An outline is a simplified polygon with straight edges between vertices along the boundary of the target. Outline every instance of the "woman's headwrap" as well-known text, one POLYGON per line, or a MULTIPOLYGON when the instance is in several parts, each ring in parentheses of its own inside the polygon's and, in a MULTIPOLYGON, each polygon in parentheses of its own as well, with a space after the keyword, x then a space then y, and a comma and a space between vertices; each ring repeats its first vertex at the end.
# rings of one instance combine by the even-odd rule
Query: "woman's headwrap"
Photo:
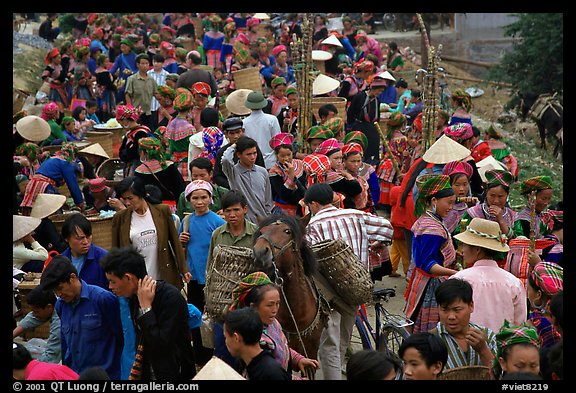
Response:
POLYGON ((509 189, 514 180, 514 176, 509 172, 505 170, 501 169, 491 169, 486 171, 484 175, 487 181, 487 185, 492 186, 497 185, 501 185, 509 189))
POLYGON ((288 85, 290 86, 287 86, 285 94, 287 96, 291 94, 298 94, 298 92, 296 86, 292 85, 288 85))
POLYGON ((97 66, 102 66, 104 62, 107 58, 108 57, 104 54, 102 53, 97 56, 96 61, 97 66))
POLYGON ((313 184, 318 183, 324 183, 325 181, 327 172, 331 169, 331 164, 330 160, 326 155, 317 153, 307 155, 302 159, 304 168, 308 175, 308 187, 313 184))
POLYGON ((356 142, 360 144, 364 150, 366 149, 368 145, 368 141, 367 137, 363 132, 359 131, 349 131, 344 137, 342 142, 346 144, 352 142, 356 142))
POLYGON ((63 128, 69 123, 75 123, 75 118, 71 116, 66 116, 62 118, 61 123, 61 127, 63 128))
POLYGON ((49 64, 51 63, 53 58, 54 58, 60 54, 60 52, 58 48, 54 47, 47 53, 44 60, 45 64, 49 64))
POLYGON ((74 50, 75 56, 78 61, 80 59, 91 52, 89 46, 75 46, 74 50))
POLYGON ((472 100, 470 94, 465 91, 461 89, 457 89, 455 90, 454 90, 451 97, 462 105, 467 112, 471 111, 472 104, 472 100))
POLYGON ((222 18, 218 15, 213 14, 215 15, 210 15, 208 18, 209 22, 211 23, 213 28, 218 26, 213 26, 221 23, 222 19, 222 18))
POLYGON ((99 192, 103 191, 106 187, 106 183, 107 179, 103 177, 97 177, 93 179, 89 179, 88 182, 89 190, 92 192, 99 192))
POLYGON ((229 22, 224 25, 223 30, 224 33, 229 36, 230 35, 236 30, 236 26, 235 22, 229 22))
POLYGON ((177 95, 175 90, 172 88, 166 85, 161 85, 157 86, 156 91, 157 93, 164 97, 170 98, 171 100, 175 99, 177 95))
POLYGON ((167 51, 166 52, 168 57, 173 58, 175 53, 175 48, 173 44, 169 42, 165 41, 162 41, 160 44, 159 49, 167 51))
POLYGON ((350 154, 355 153, 359 153, 363 156, 363 150, 361 145, 355 142, 351 142, 347 144, 346 144, 342 147, 342 151, 343 155, 345 158, 350 154))
POLYGON ((281 77, 277 77, 271 80, 271 86, 273 89, 280 85, 286 85, 287 83, 285 78, 281 77))
POLYGON ((217 127, 213 126, 209 126, 204 128, 202 132, 202 137, 205 149, 205 150, 201 152, 199 156, 209 158, 213 165, 214 165, 215 158, 216 154, 222 145, 224 138, 224 133, 217 127))
POLYGON ((269 277, 263 272, 255 272, 249 274, 243 278, 240 282, 232 292, 232 303, 230 306, 230 311, 248 306, 248 304, 245 304, 245 299, 251 290, 255 287, 264 285, 273 284, 269 277))
POLYGON ((373 71, 374 69, 374 64, 372 61, 368 60, 363 60, 363 61, 356 63, 354 67, 356 72, 359 71, 373 71))
POLYGON ((250 41, 248 37, 242 32, 241 32, 237 35, 236 40, 236 41, 246 45, 249 45, 250 43, 250 41))
POLYGON ((180 61, 180 62, 185 64, 188 51, 185 48, 181 47, 177 47, 175 50, 175 55, 176 59, 180 61))
POLYGON ((473 169, 471 165, 464 161, 453 161, 447 163, 442 170, 442 174, 450 176, 451 175, 459 173, 465 174, 469 179, 473 173, 473 169))
POLYGON ((325 122, 323 126, 329 130, 332 131, 333 135, 336 136, 340 134, 344 131, 344 127, 345 125, 343 119, 340 117, 333 117, 331 118, 325 122))
POLYGON ((540 342, 538 333, 535 327, 527 325, 515 326, 510 326, 510 321, 505 320, 500 330, 496 333, 497 349, 495 360, 495 363, 501 357, 504 349, 515 344, 524 343, 531 344, 538 348, 540 347, 540 342))
POLYGON ((160 126, 154 131, 154 135, 159 139, 161 139, 165 134, 167 130, 167 127, 165 126, 160 126))
POLYGON ((154 137, 146 137, 138 140, 139 149, 145 152, 150 160, 158 160, 160 164, 162 169, 166 169, 167 165, 164 148, 160 140, 154 137))
POLYGON ((55 119, 59 117, 59 109, 58 105, 54 102, 50 102, 46 104, 45 104, 43 108, 42 109, 41 118, 42 118, 47 121, 53 119, 55 119))
POLYGON ((142 111, 141 107, 135 107, 130 104, 126 104, 128 105, 118 105, 117 108, 116 118, 117 120, 128 119, 135 121, 137 121, 142 112, 142 111))
POLYGON ((450 183, 450 179, 448 175, 441 175, 421 175, 424 179, 422 183, 418 184, 418 180, 417 178, 418 190, 418 196, 415 202, 414 214, 417 217, 421 216, 425 211, 426 207, 426 198, 430 197, 441 191, 445 189, 452 189, 450 183))
POLYGON ((166 80, 171 80, 175 82, 177 82, 179 78, 179 74, 175 73, 171 73, 166 76, 166 80))
POLYGON ((333 133, 325 127, 323 126, 312 126, 308 131, 306 138, 307 140, 314 139, 323 139, 325 140, 334 137, 333 133))
POLYGON ((367 34, 365 31, 361 30, 360 29, 354 37, 357 42, 360 41, 367 41, 367 34))
POLYGON ((194 105, 194 101, 192 93, 188 91, 184 92, 178 93, 174 99, 174 109, 177 111, 186 111, 190 110, 193 106, 194 105))
POLYGON ((329 138, 329 139, 324 140, 316 149, 314 153, 328 155, 336 150, 340 150, 342 148, 341 147, 337 139, 333 138, 329 138))
POLYGON ((277 134, 270 139, 269 144, 272 149, 274 149, 277 147, 282 145, 286 145, 291 146, 294 140, 294 136, 290 133, 284 132, 285 133, 281 133, 277 134))
POLYGON ((485 132, 490 138, 497 139, 502 139, 502 136, 500 132, 495 128, 493 124, 491 124, 485 131, 485 132))
POLYGON ((66 143, 66 142, 61 145, 61 150, 57 152, 56 151, 55 156, 59 156, 63 158, 69 163, 75 160, 78 153, 78 149, 76 145, 72 143, 66 143))
POLYGON ((72 42, 69 40, 63 41, 60 47, 60 51, 61 53, 65 53, 68 49, 72 47, 72 42))
POLYGON ((528 179, 524 181, 521 185, 521 194, 525 195, 531 193, 529 192, 544 190, 553 188, 551 178, 548 176, 537 176, 528 179))
POLYGON ((15 150, 15 154, 19 156, 24 156, 28 158, 30 162, 34 162, 37 159, 38 155, 42 153, 42 148, 38 145, 29 141, 18 146, 15 150))
POLYGON ((531 277, 541 291, 549 297, 551 297, 558 292, 563 290, 563 268, 558 264, 551 262, 538 262, 534 267, 531 273, 531 277))
POLYGON ((195 94, 202 94, 208 96, 212 95, 211 94, 211 89, 209 84, 205 82, 197 82, 192 85, 192 92, 195 94))
POLYGON ((272 53, 275 57, 277 56, 282 52, 286 52, 287 50, 286 46, 282 44, 276 46, 272 49, 272 53))
POLYGON ((120 43, 121 44, 127 45, 131 49, 133 49, 134 45, 134 42, 131 40, 127 38, 125 38, 121 40, 120 43))
POLYGON ((204 180, 193 180, 193 181, 189 183, 186 187, 184 192, 186 200, 190 201, 190 197, 193 192, 197 190, 204 190, 208 192, 210 196, 210 200, 209 203, 212 204, 213 202, 212 197, 213 193, 213 189, 212 185, 208 182, 204 180))
POLYGON ((473 136, 473 132, 472 127, 469 123, 457 123, 450 126, 444 128, 443 133, 455 141, 461 143, 465 141, 473 136))
POLYGON ((402 113, 398 112, 393 112, 386 124, 387 132, 387 136, 390 141, 392 135, 394 131, 403 126, 406 122, 406 118, 402 113))
POLYGON ((256 18, 252 17, 246 21, 246 24, 247 28, 254 27, 252 26, 257 26, 260 22, 260 20, 256 18))
POLYGON ((97 40, 101 40, 103 37, 104 33, 102 28, 96 28, 92 33, 92 38, 97 40))
POLYGON ((161 38, 159 34, 157 33, 152 33, 149 37, 149 42, 153 45, 157 44, 160 42, 161 38))

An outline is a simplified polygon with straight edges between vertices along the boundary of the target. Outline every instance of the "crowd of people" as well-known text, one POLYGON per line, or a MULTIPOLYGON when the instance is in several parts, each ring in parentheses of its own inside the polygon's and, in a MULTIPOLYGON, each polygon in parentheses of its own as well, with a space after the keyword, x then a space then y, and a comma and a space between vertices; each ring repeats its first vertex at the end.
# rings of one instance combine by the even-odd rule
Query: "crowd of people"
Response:
POLYGON ((314 17, 312 49, 328 53, 324 75, 336 83, 317 96, 347 99, 344 112, 328 102, 312 114, 298 112, 303 91, 297 84, 291 44, 294 37, 303 37, 301 15, 291 14, 276 28, 262 14, 89 14, 75 14, 71 36, 54 30, 54 48, 46 52, 43 82, 49 85, 39 117, 22 111, 14 115, 13 262, 15 288, 25 273, 41 273, 40 285, 26 297, 30 311, 25 316, 14 302, 14 338, 49 321, 50 333, 44 353, 35 360, 24 345, 14 342, 14 379, 82 379, 88 376, 120 380, 191 380, 215 355, 246 379, 290 380, 308 378, 305 369, 321 370, 322 379, 436 379, 449 369, 484 365, 492 379, 562 379, 563 313, 563 206, 550 177, 538 174, 519 182, 518 165, 495 124, 485 130, 473 124, 471 95, 459 89, 452 91, 451 112, 438 110, 438 128, 430 130, 431 145, 425 150, 422 91, 399 76, 405 62, 396 42, 381 44, 347 18, 341 31, 329 31, 325 14, 314 17), (364 350, 347 356, 358 304, 348 310, 332 307, 320 340, 317 360, 293 350, 277 318, 282 288, 262 271, 245 275, 231 294, 231 304, 223 319, 213 321, 211 334, 192 322, 191 310, 206 311, 207 273, 218 245, 251 248, 259 223, 276 213, 299 219, 307 245, 343 238, 376 283, 385 276, 406 280, 404 316, 414 322, 396 355, 364 350), (115 156, 122 164, 122 180, 111 186, 109 179, 96 175, 107 154, 98 144, 78 148, 93 127, 114 120, 125 130, 115 156), (87 216, 112 213, 112 246, 109 250, 92 243, 92 226, 87 216), (234 72, 251 67, 259 69, 260 88, 243 93, 235 87, 234 72), (526 201, 518 212, 509 206, 510 188, 519 187, 526 201), (60 230, 55 228, 49 216, 70 211, 60 230), (312 123, 308 129, 298 129, 298 117, 308 115, 312 123), (63 186, 70 197, 61 196, 63 186))

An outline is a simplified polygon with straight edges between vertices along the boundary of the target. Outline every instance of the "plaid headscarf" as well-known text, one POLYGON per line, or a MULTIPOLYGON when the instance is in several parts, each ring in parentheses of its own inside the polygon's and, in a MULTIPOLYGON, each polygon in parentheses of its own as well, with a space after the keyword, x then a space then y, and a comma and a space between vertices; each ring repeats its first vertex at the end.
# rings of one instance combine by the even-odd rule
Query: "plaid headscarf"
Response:
POLYGON ((527 179, 521 185, 521 194, 528 194, 533 191, 538 191, 552 188, 552 182, 550 176, 538 176, 527 179))
POLYGON ((447 189, 451 189, 450 181, 450 177, 446 175, 421 175, 422 180, 423 178, 423 183, 418 185, 418 195, 417 199, 415 203, 414 213, 417 218, 424 213, 426 208, 425 202, 426 198, 430 197, 442 190, 447 189))
POLYGON ((473 133, 472 126, 468 123, 457 123, 450 126, 444 128, 443 133, 455 141, 460 143, 472 137, 473 133))
POLYGON ((169 42, 165 41, 162 41, 160 44, 159 48, 166 51, 167 57, 172 58, 174 57, 175 52, 175 48, 173 44, 169 42))
POLYGON ((209 22, 213 25, 219 24, 222 20, 222 18, 220 16, 216 15, 210 15, 208 18, 209 22))
POLYGON ((184 192, 186 200, 190 200, 190 196, 194 191, 199 190, 203 190, 207 191, 210 195, 210 202, 208 203, 212 204, 213 202, 212 197, 213 193, 213 189, 212 185, 208 182, 204 180, 193 180, 193 181, 189 183, 186 187, 184 192))
POLYGON ((368 60, 364 60, 360 62, 355 64, 355 72, 358 71, 373 71, 374 67, 374 63, 372 61, 368 60))
POLYGON ((273 79, 272 79, 271 83, 271 87, 274 88, 278 86, 278 85, 282 85, 282 84, 286 85, 287 83, 285 78, 281 77, 277 77, 273 79))
POLYGON ((53 119, 55 119, 59 117, 59 109, 58 105, 54 102, 50 102, 46 104, 45 104, 43 108, 42 109, 41 118, 47 121, 53 119))
POLYGON ((205 150, 201 152, 199 156, 209 158, 213 165, 214 165, 215 158, 216 154, 222 145, 224 138, 224 134, 218 127, 210 126, 203 129, 202 133, 202 137, 205 148, 205 150))
POLYGON ((182 92, 178 93, 174 99, 174 109, 177 111, 186 111, 192 108, 194 104, 194 101, 192 93, 188 91, 184 92, 182 92))
POLYGON ((257 18, 251 17, 246 22, 246 26, 249 28, 258 25, 260 22, 261 21, 257 18))
POLYGON ((175 99, 177 95, 175 90, 172 88, 166 85, 160 85, 156 87, 156 92, 161 95, 161 96, 170 98, 171 100, 175 99))
POLYGON ((75 46, 74 51, 76 59, 80 59, 84 56, 90 53, 90 48, 87 46, 75 46))
POLYGON ((460 173, 465 174, 469 179, 473 173, 473 169, 471 165, 464 161, 453 161, 447 163, 442 170, 442 174, 449 176, 453 174, 460 173))
POLYGON ((53 58, 54 58, 60 54, 60 52, 57 47, 53 48, 46 54, 46 55, 44 60, 45 64, 50 64, 53 58))
POLYGON ((247 45, 249 45, 244 43, 243 42, 240 38, 241 33, 237 38, 233 45, 233 51, 235 62, 241 65, 245 65, 248 61, 250 56, 250 52, 246 46, 247 45))
POLYGON ((508 188, 510 187, 514 180, 513 175, 509 172, 505 170, 501 169, 490 169, 485 172, 485 176, 487 181, 487 185, 491 186, 494 185, 500 185, 504 186, 508 188))
POLYGON ((540 343, 538 333, 535 327, 527 325, 515 326, 510 326, 510 321, 505 320, 500 330, 496 333, 497 347, 497 351, 495 359, 495 363, 501 357, 504 349, 512 345, 522 343, 528 343, 540 348, 540 343))
POLYGON ((363 150, 361 145, 355 142, 351 142, 347 144, 345 144, 342 148, 342 152, 344 157, 346 158, 348 154, 355 153, 359 153, 363 156, 363 150))
POLYGON ((287 50, 287 49, 285 45, 280 44, 280 45, 275 46, 272 50, 272 54, 275 56, 277 56, 282 52, 284 51, 285 53, 287 50))
POLYGON ((332 132, 335 136, 344 131, 344 122, 342 118, 340 117, 332 117, 324 123, 324 127, 332 132))
POLYGON ((267 39, 264 37, 259 37, 254 40, 255 45, 258 46, 263 43, 266 44, 268 43, 267 39))
POLYGON ((205 82, 197 82, 192 85, 192 92, 195 94, 203 94, 207 96, 211 96, 211 89, 209 84, 205 82))
POLYGON ((273 284, 269 277, 263 272, 255 272, 251 273, 244 277, 232 292, 232 303, 230 306, 230 311, 233 311, 235 309, 245 307, 250 305, 245 304, 244 302, 250 291, 255 287, 269 284, 273 284))
POLYGON ((360 144, 364 150, 366 149, 368 145, 368 141, 367 137, 363 132, 359 131, 351 131, 347 133, 343 139, 343 142, 346 144, 350 142, 356 142, 360 144))
POLYGON ((175 50, 175 57, 180 61, 183 63, 187 62, 186 61, 186 57, 188 52, 185 48, 179 47, 178 46, 175 50))
POLYGON ((329 138, 329 139, 324 140, 316 149, 314 153, 328 155, 328 154, 341 149, 341 147, 337 139, 333 138, 329 138))
POLYGON ((387 138, 390 139, 392 135, 393 132, 402 126, 406 123, 406 118, 402 113, 398 112, 393 112, 393 113, 388 120, 386 124, 387 132, 387 138))
POLYGON ((155 44, 159 43, 161 39, 160 35, 157 33, 152 33, 149 37, 149 42, 154 45, 155 44))
POLYGON ((287 87, 285 95, 287 96, 291 94, 298 94, 298 92, 296 86, 292 85, 291 85, 287 87))
POLYGON ((290 133, 289 133, 283 132, 285 133, 281 133, 277 134, 271 138, 269 142, 269 146, 273 149, 274 149, 279 146, 283 145, 287 145, 291 146, 294 140, 294 136, 290 133))
POLYGON ((235 22, 230 22, 226 24, 225 24, 223 28, 223 32, 227 35, 229 35, 233 33, 236 29, 236 25, 235 22))
POLYGON ((451 97, 462 105, 467 112, 471 111, 472 104, 472 100, 470 94, 469 94, 465 91, 461 89, 458 89, 454 90, 451 97))
POLYGON ((171 80, 176 82, 179 78, 179 74, 175 73, 171 73, 166 76, 166 80, 171 80))
POLYGON ((131 40, 127 38, 125 38, 120 41, 120 44, 124 44, 131 48, 132 50, 134 46, 134 42, 131 40))
POLYGON ((310 154, 303 158, 303 162, 304 168, 308 175, 308 187, 315 183, 321 183, 325 182, 327 172, 331 169, 330 159, 326 156, 322 154, 310 154))
POLYGON ((161 139, 162 136, 164 136, 167 130, 167 127, 165 126, 160 126, 154 131, 154 135, 155 135, 159 138, 157 139, 161 139))
POLYGON ((61 121, 61 125, 62 129, 69 123, 73 123, 75 122, 75 118, 70 116, 64 116, 61 121))
POLYGON ((539 262, 534 267, 531 274, 532 279, 543 293, 550 297, 558 292, 563 290, 563 268, 558 264, 551 262, 539 262))
POLYGON ((66 162, 70 163, 71 162, 75 160, 78 153, 78 149, 76 145, 71 143, 66 143, 66 142, 61 145, 61 147, 60 151, 56 152, 55 155, 64 158, 66 162))
POLYGON ((117 120, 128 119, 135 121, 137 121, 142 112, 141 106, 135 107, 130 104, 126 104, 128 105, 118 105, 117 108, 116 118, 117 120))
POLYGON ((15 154, 19 156, 25 156, 32 162, 36 160, 38 156, 38 155, 42 153, 42 148, 38 145, 29 141, 18 146, 15 150, 15 154))
POLYGON ((146 152, 148 158, 154 160, 158 160, 163 170, 167 167, 167 164, 165 156, 164 148, 160 141, 156 138, 152 137, 146 137, 138 140, 138 144, 140 149, 146 152))
POLYGON ((322 126, 312 126, 308 131, 306 139, 308 140, 311 139, 322 139, 327 140, 325 139, 333 138, 334 136, 332 132, 326 128, 322 126))

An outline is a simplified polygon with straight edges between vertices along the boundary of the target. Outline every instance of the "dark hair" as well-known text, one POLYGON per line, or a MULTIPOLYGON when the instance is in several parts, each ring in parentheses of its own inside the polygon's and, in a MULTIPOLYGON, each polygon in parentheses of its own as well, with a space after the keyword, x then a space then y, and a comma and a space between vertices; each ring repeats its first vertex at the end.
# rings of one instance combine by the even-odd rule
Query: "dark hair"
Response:
POLYGON ((96 101, 92 100, 87 100, 86 103, 86 108, 90 108, 98 106, 97 105, 96 101))
POLYGON ((147 274, 145 259, 134 246, 126 246, 128 247, 117 248, 113 248, 99 262, 105 273, 114 275, 121 278, 127 273, 134 274, 139 279, 144 278, 147 274))
POLYGON ((241 153, 248 149, 253 148, 257 148, 258 146, 257 142, 253 139, 247 136, 243 135, 237 140, 236 145, 236 153, 241 153))
POLYGON ((426 167, 428 163, 421 158, 420 157, 410 175, 403 191, 402 192, 400 200, 400 206, 405 208, 406 201, 409 194, 413 189, 414 184, 421 171, 426 167))
POLYGON ((317 202, 321 205, 326 205, 331 204, 334 198, 333 190, 329 184, 323 183, 318 183, 312 185, 306 190, 304 198, 305 203, 317 202))
POLYGON ((548 354, 548 358, 550 367, 550 372, 555 374, 559 379, 563 379, 563 339, 550 347, 548 354))
POLYGON ((13 342, 13 346, 17 346, 13 350, 13 370, 24 370, 27 366, 33 359, 30 353, 27 348, 23 345, 17 342, 13 342))
POLYGON ((293 146, 289 144, 282 144, 280 145, 279 145, 274 148, 274 151, 277 155, 280 151, 280 149, 287 149, 293 152, 293 146))
POLYGON ((462 279, 457 278, 453 278, 444 281, 438 285, 435 291, 435 296, 437 304, 441 307, 447 306, 458 300, 462 300, 465 304, 471 304, 473 301, 473 290, 470 283, 462 279))
POLYGON ((392 41, 388 43, 388 47, 393 51, 397 50, 398 48, 397 43, 393 41, 392 41))
POLYGON ((549 305, 551 315, 555 318, 558 326, 563 330, 563 289, 552 296, 549 305))
POLYGON ((250 53, 250 57, 252 57, 254 59, 259 60, 259 53, 257 51, 253 50, 251 50, 250 53))
POLYGON ((78 380, 110 380, 110 377, 104 368, 100 366, 93 366, 87 368, 80 372, 78 380))
POLYGON ((200 123, 203 127, 218 126, 219 118, 219 113, 217 109, 212 107, 206 107, 201 111, 200 116, 200 123))
POLYGON ((510 187, 499 183, 490 183, 485 185, 485 189, 483 193, 482 194, 482 199, 485 200, 486 200, 486 198, 488 190, 498 187, 501 187, 508 195, 510 192, 510 187))
POLYGON ((138 64, 144 59, 150 62, 150 58, 149 58, 148 54, 145 53, 141 53, 137 55, 135 60, 136 62, 136 64, 138 64))
POLYGON ((245 196, 242 192, 238 190, 232 189, 227 192, 221 199, 221 205, 222 211, 230 207, 239 203, 242 207, 246 207, 248 204, 247 200, 245 196))
POLYGON ((165 59, 164 58, 161 54, 154 54, 152 57, 152 61, 163 63, 165 59))
POLYGON ((197 55, 197 54, 191 51, 189 52, 188 53, 186 59, 191 61, 193 64, 198 65, 202 63, 202 57, 197 55))
POLYGON ((395 86, 398 87, 404 88, 408 88, 408 85, 406 81, 402 78, 401 78, 396 81, 395 86))
POLYGON ((48 290, 52 289, 62 283, 69 282, 72 274, 79 275, 77 270, 68 257, 60 254, 53 257, 49 264, 44 269, 41 276, 40 285, 43 289, 48 290))
POLYGON ((229 335, 237 333, 242 336, 243 340, 246 345, 253 345, 259 343, 262 334, 263 326, 262 322, 258 313, 254 308, 248 307, 241 308, 228 312, 224 315, 224 328, 229 335))
POLYGON ((346 364, 346 380, 383 380, 393 370, 398 371, 398 365, 388 357, 385 352, 373 350, 361 350, 352 354, 349 358, 346 364))
POLYGON ((325 104, 319 107, 318 112, 319 117, 325 117, 329 115, 331 111, 332 112, 335 112, 333 113, 338 114, 338 110, 336 106, 334 104, 328 103, 329 104, 325 104))
POLYGON ((438 336, 428 332, 418 332, 404 339, 398 351, 400 358, 402 358, 406 350, 410 348, 415 348, 420 354, 429 368, 437 362, 442 362, 441 372, 443 370, 447 362, 448 356, 448 352, 445 342, 438 336))
POLYGON ((80 120, 79 117, 79 116, 81 112, 86 110, 86 108, 82 106, 78 106, 74 108, 72 115, 73 116, 75 120, 80 120))
POLYGON ((213 171, 213 165, 209 158, 203 157, 198 157, 189 162, 189 169, 191 173, 192 171, 193 166, 194 167, 207 170, 209 173, 213 171))
POLYGON ((474 138, 475 137, 477 137, 481 135, 481 131, 478 127, 474 126, 470 127, 472 128, 474 138))
POLYGON ((92 236, 92 227, 90 221, 83 214, 79 213, 74 213, 67 216, 62 225, 61 234, 63 239, 68 239, 71 235, 76 234, 77 227, 78 228, 83 231, 86 236, 92 236))
POLYGON ((244 307, 249 307, 252 303, 257 306, 261 303, 264 297, 264 294, 271 290, 275 290, 279 292, 280 290, 278 286, 274 284, 266 284, 262 285, 259 285, 252 288, 247 294, 243 300, 244 307))
POLYGON ((26 302, 27 300, 28 305, 37 307, 44 308, 50 304, 55 305, 57 298, 52 290, 46 290, 39 286, 37 286, 30 291, 26 297, 26 302))
POLYGON ((135 176, 130 176, 123 179, 117 184, 115 188, 116 193, 120 198, 125 192, 130 192, 137 196, 146 200, 147 194, 145 187, 145 181, 139 177, 135 176))
POLYGON ((421 96, 421 91, 419 90, 411 90, 411 96, 414 98, 420 98, 421 96))
POLYGON ((158 204, 162 203, 162 191, 158 186, 151 184, 146 184, 145 186, 147 201, 151 203, 152 204, 158 204))
POLYGON ((501 378, 501 380, 521 380, 519 381, 526 380, 542 380, 543 378, 538 374, 537 374, 530 372, 522 372, 518 371, 516 372, 510 372, 504 373, 504 374, 501 378))

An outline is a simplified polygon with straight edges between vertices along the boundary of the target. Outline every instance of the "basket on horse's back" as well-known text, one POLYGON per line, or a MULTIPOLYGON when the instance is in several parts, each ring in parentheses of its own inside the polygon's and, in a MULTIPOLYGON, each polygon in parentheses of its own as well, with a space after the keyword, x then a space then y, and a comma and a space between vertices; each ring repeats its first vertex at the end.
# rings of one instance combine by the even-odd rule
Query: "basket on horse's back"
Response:
POLYGON ((232 292, 235 288, 245 276, 254 271, 254 263, 253 252, 251 248, 221 245, 217 245, 214 250, 214 255, 212 261, 208 263, 206 274, 206 281, 204 289, 206 311, 212 318, 221 319, 224 313, 229 307, 232 301, 232 292))
POLYGON ((347 303, 354 306, 360 305, 371 301, 372 297, 373 284, 368 269, 362 263, 351 247, 343 239, 336 239, 334 240, 325 240, 315 244, 311 247, 316 256, 319 266, 320 273, 325 277, 339 297, 347 303))

